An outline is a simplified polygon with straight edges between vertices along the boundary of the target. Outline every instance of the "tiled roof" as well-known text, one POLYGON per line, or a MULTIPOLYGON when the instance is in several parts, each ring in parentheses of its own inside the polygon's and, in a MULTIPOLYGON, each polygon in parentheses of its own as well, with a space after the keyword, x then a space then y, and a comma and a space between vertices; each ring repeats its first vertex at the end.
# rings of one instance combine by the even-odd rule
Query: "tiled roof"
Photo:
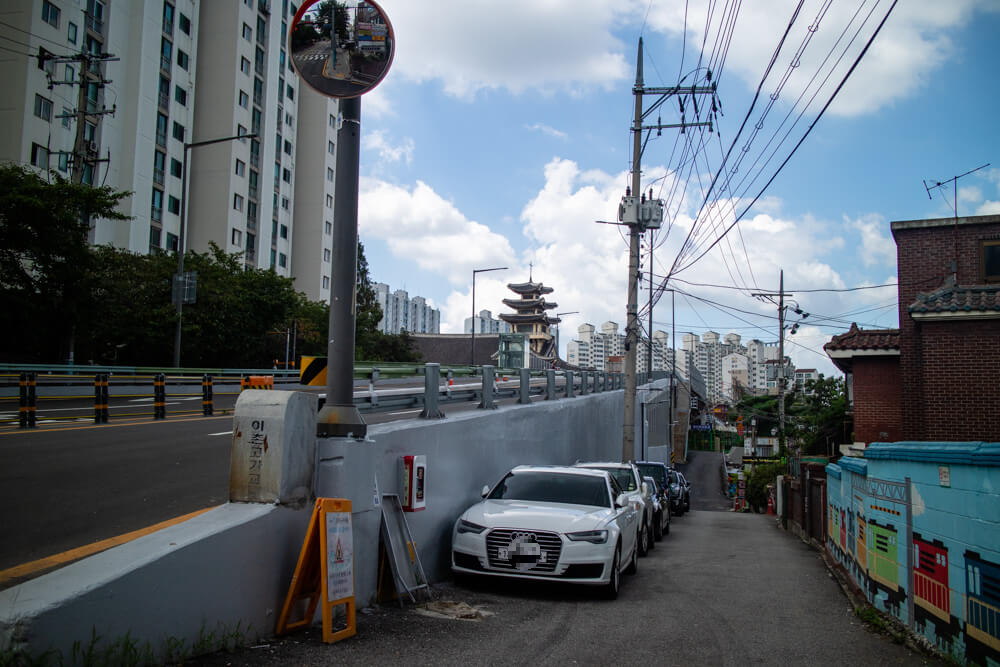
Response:
POLYGON ((834 336, 824 347, 827 352, 836 351, 861 350, 878 350, 895 351, 899 349, 899 329, 861 329, 853 322, 848 332, 834 336))
POLYGON ((965 315, 974 316, 991 315, 1000 317, 1000 285, 964 286, 947 285, 933 292, 917 294, 916 300, 908 306, 908 312, 916 317, 940 313, 946 315, 965 315))

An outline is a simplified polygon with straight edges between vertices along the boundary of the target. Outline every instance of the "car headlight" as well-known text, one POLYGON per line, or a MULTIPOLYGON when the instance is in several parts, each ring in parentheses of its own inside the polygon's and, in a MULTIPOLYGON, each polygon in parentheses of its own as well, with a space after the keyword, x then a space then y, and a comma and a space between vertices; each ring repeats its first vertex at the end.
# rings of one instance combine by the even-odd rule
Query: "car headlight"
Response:
POLYGON ((458 523, 457 530, 458 534, 468 533, 479 534, 483 532, 486 528, 486 527, 475 523, 460 519, 458 523))
POLYGON ((672 485, 671 486, 671 490, 675 492, 679 492, 680 488, 678 484, 674 484, 672 485))
POLYGON ((608 538, 608 530, 592 530, 588 531, 584 531, 569 533, 566 534, 567 538, 573 541, 584 541, 596 544, 603 544, 607 542, 608 538))

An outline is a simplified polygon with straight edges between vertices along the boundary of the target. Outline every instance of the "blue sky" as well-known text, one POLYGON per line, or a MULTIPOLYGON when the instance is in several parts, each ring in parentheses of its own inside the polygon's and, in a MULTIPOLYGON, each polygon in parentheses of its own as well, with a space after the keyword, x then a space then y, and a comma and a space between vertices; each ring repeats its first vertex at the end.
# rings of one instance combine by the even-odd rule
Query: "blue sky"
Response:
MULTIPOLYGON (((654 276, 666 275, 690 230, 702 250, 749 204, 812 123, 889 8, 889 1, 805 0, 764 85, 747 127, 762 126, 751 143, 746 129, 733 154, 746 156, 730 182, 745 185, 712 198, 715 207, 702 207, 705 188, 717 172, 797 4, 786 0, 742 4, 733 21, 733 3, 671 0, 558 0, 505 2, 438 0, 432 4, 383 0, 398 42, 393 67, 381 85, 363 98, 359 228, 373 279, 427 298, 442 310, 442 331, 458 332, 471 311, 471 277, 473 268, 511 267, 477 277, 476 308, 502 312, 507 283, 533 278, 553 287, 559 311, 580 311, 563 319, 562 349, 581 323, 625 322, 627 246, 618 228, 593 222, 614 219, 629 176, 636 47, 642 35, 646 86, 704 83, 705 67, 697 68, 704 36, 703 66, 711 63, 722 113, 715 121, 719 136, 668 130, 650 139, 643 154, 643 185, 669 201, 672 225, 654 240, 654 276), (790 111, 801 118, 782 143, 769 143, 790 111), (696 160, 682 164, 673 148, 691 141, 696 160), (774 151, 771 162, 753 161, 774 151)), ((797 366, 835 373, 821 346, 853 321, 868 327, 898 326, 894 287, 840 292, 805 292, 886 284, 895 281, 895 252, 889 221, 952 215, 953 192, 937 190, 929 200, 922 181, 943 181, 988 162, 994 165, 960 180, 959 215, 1000 213, 1000 132, 996 129, 997 87, 995 36, 1000 33, 1000 6, 994 0, 901 1, 840 93, 760 199, 712 251, 671 278, 676 297, 676 332, 736 332, 746 339, 777 340, 776 309, 749 296, 751 291, 775 291, 780 268, 795 299, 810 315, 786 347, 797 366)), ((654 328, 670 332, 670 293, 654 307, 654 328)), ((662 123, 679 122, 678 104, 672 98, 661 108, 662 123)))

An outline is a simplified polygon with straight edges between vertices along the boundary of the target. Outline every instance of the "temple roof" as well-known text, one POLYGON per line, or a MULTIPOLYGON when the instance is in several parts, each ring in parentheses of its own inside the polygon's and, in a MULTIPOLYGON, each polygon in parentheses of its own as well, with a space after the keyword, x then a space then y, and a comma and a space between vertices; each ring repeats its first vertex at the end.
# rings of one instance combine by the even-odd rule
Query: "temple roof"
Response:
POLYGON ((527 313, 523 314, 499 314, 500 319, 509 323, 534 323, 538 322, 548 324, 555 324, 561 321, 559 318, 550 317, 543 313, 527 313))
POLYGON ((524 283, 510 283, 506 286, 515 293, 522 294, 539 294, 537 295, 547 294, 553 292, 553 288, 544 286, 542 283, 537 283, 529 281, 524 283))
POLYGON ((546 302, 544 298, 538 298, 534 299, 503 299, 503 303, 510 307, 518 310, 535 308, 550 309, 556 308, 559 304, 552 302, 546 302))
POLYGON ((838 368, 845 372, 852 372, 852 359, 856 356, 873 356, 878 355, 899 356, 899 345, 900 329, 861 329, 853 322, 848 332, 834 336, 830 341, 824 345, 824 350, 838 368))
POLYGON ((966 286, 965 287, 946 283, 942 288, 930 293, 920 293, 916 295, 916 301, 908 306, 908 312, 916 319, 923 319, 937 317, 973 318, 1000 317, 1000 285, 966 286))

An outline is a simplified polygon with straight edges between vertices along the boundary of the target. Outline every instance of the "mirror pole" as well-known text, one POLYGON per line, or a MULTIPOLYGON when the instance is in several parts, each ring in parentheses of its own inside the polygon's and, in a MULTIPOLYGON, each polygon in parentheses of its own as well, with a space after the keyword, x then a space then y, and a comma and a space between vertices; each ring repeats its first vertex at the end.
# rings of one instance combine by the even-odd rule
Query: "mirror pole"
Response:
POLYGON ((330 299, 326 403, 317 418, 317 436, 322 437, 341 437, 352 436, 361 440, 366 436, 367 426, 353 402, 353 390, 358 232, 357 224, 358 212, 360 134, 360 97, 339 100, 341 123, 337 133, 336 173, 332 249, 333 266, 330 299))

